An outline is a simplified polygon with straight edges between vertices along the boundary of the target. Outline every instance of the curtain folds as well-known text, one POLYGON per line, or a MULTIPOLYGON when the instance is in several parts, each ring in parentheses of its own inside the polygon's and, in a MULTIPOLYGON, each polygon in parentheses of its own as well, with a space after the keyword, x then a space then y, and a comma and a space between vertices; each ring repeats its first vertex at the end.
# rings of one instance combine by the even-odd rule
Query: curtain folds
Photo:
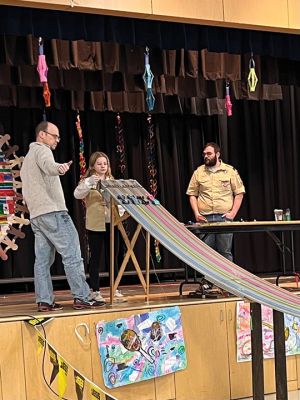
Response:
MULTIPOLYGON (((153 89, 156 100, 154 113, 175 113, 199 115, 221 115, 225 113, 225 83, 230 81, 231 99, 268 100, 282 99, 281 76, 286 84, 286 66, 281 60, 275 59, 268 61, 259 56, 255 56, 256 68, 259 81, 255 92, 249 92, 247 84, 249 69, 249 54, 244 55, 224 53, 214 53, 204 49, 200 51, 179 49, 175 50, 152 49, 150 53, 151 68, 154 74, 153 89), (268 73, 272 70, 273 74, 268 73)), ((44 41, 44 50, 48 66, 48 81, 52 96, 51 101, 54 108, 63 109, 126 112, 140 113, 146 110, 144 83, 142 77, 144 70, 144 48, 105 42, 72 41, 52 39, 44 41)), ((43 108, 42 90, 36 67, 38 60, 38 38, 29 35, 25 37, 2 35, 0 39, 0 106, 12 106, 24 108, 43 108)), ((299 74, 295 68, 295 62, 291 62, 294 68, 293 75, 296 81, 299 74)))

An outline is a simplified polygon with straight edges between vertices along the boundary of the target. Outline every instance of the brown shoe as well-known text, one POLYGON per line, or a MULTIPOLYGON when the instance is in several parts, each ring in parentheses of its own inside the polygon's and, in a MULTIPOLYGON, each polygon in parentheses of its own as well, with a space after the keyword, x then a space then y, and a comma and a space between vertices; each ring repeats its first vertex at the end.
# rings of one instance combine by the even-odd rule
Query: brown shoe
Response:
POLYGON ((63 306, 60 304, 56 303, 50 304, 43 302, 39 302, 38 305, 38 312, 41 312, 58 311, 63 309, 63 306))

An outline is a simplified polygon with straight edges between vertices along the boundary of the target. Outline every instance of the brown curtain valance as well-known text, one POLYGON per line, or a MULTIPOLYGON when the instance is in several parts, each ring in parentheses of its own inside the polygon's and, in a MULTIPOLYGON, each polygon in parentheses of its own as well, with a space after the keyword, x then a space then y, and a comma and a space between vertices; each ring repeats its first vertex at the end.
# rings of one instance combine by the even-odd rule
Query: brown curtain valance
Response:
MULTIPOLYGON (((89 109, 98 111, 133 112, 147 112, 143 77, 144 69, 144 48, 105 42, 68 41, 52 39, 44 42, 44 50, 48 66, 48 81, 52 96, 50 101, 55 108, 89 109)), ((150 53, 150 64, 154 75, 153 90, 156 100, 154 112, 159 113, 175 112, 202 115, 224 114, 225 81, 230 81, 231 99, 268 100, 282 99, 282 90, 278 82, 280 75, 280 63, 275 59, 266 60, 255 56, 256 70, 259 80, 256 91, 250 94, 247 85, 247 78, 249 70, 249 55, 241 55, 225 53, 213 53, 206 50, 196 51, 152 49, 150 53)), ((0 106, 43 107, 42 91, 36 67, 38 59, 38 39, 30 35, 26 37, 8 36, 1 35, 0 40, 0 106)))

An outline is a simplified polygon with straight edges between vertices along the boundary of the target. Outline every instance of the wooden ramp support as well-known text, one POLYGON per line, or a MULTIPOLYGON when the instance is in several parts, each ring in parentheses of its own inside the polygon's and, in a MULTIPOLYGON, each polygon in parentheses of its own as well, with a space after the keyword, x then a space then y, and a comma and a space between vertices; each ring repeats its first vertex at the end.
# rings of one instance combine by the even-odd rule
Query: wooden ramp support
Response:
POLYGON ((146 295, 146 301, 149 301, 150 271, 150 233, 146 230, 146 239, 145 250, 146 266, 145 279, 142 270, 136 257, 134 251, 134 247, 139 236, 142 231, 142 225, 138 223, 134 233, 130 239, 122 223, 130 217, 130 213, 125 212, 123 216, 120 216, 118 207, 113 197, 111 195, 110 204, 110 213, 111 217, 110 230, 110 302, 113 303, 115 292, 119 285, 129 260, 131 259, 146 295), (115 227, 117 227, 121 234, 127 249, 125 256, 123 260, 116 278, 115 277, 115 252, 114 245, 115 227))

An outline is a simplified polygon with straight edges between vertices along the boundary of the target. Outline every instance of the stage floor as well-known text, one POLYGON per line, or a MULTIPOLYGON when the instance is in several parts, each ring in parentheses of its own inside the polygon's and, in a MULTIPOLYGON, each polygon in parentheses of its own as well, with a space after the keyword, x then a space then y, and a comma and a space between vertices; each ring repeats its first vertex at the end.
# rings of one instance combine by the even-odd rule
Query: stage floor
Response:
MULTIPOLYGON (((183 295, 179 296, 179 288, 181 281, 174 282, 152 283, 150 286, 150 294, 148 302, 141 284, 122 286, 119 287, 128 300, 127 302, 110 304, 109 293, 109 287, 105 287, 101 289, 101 293, 107 302, 106 306, 100 308, 84 310, 74 310, 72 307, 73 300, 69 290, 55 290, 56 301, 63 305, 64 309, 58 312, 46 313, 38 313, 34 293, 22 293, 0 294, 0 322, 27 319, 29 315, 33 316, 42 315, 61 316, 107 312, 127 310, 141 308, 165 307, 169 305, 185 305, 199 303, 208 303, 222 301, 237 300, 239 299, 231 295, 225 296, 219 296, 213 299, 209 298, 193 297, 189 297, 189 293, 199 288, 198 284, 189 283, 184 285, 183 290, 183 295)), ((283 277, 280 282, 282 287, 297 293, 298 291, 297 283, 293 277, 283 277)), ((276 277, 267 277, 270 282, 275 283, 276 277)))
MULTIPOLYGON (((111 288, 107 287, 101 288, 101 293, 107 302, 106 306, 99 308, 78 311, 72 308, 73 299, 69 290, 55 290, 55 301, 63 305, 64 309, 58 312, 44 313, 38 313, 34 293, 24 293, 0 294, 0 322, 27 319, 29 315, 33 316, 42 315, 61 316, 108 312, 134 309, 141 308, 139 309, 148 308, 165 307, 169 305, 191 304, 201 302, 211 302, 212 299, 198 297, 194 298, 188 296, 191 291, 195 291, 199 286, 193 283, 185 284, 182 297, 179 294, 179 288, 181 281, 173 282, 151 284, 149 300, 147 301, 145 294, 141 285, 136 285, 120 286, 119 288, 127 299, 127 302, 117 303, 110 304, 109 292, 111 288)), ((213 299, 213 301, 223 301, 227 298, 222 296, 218 299, 213 299)))

